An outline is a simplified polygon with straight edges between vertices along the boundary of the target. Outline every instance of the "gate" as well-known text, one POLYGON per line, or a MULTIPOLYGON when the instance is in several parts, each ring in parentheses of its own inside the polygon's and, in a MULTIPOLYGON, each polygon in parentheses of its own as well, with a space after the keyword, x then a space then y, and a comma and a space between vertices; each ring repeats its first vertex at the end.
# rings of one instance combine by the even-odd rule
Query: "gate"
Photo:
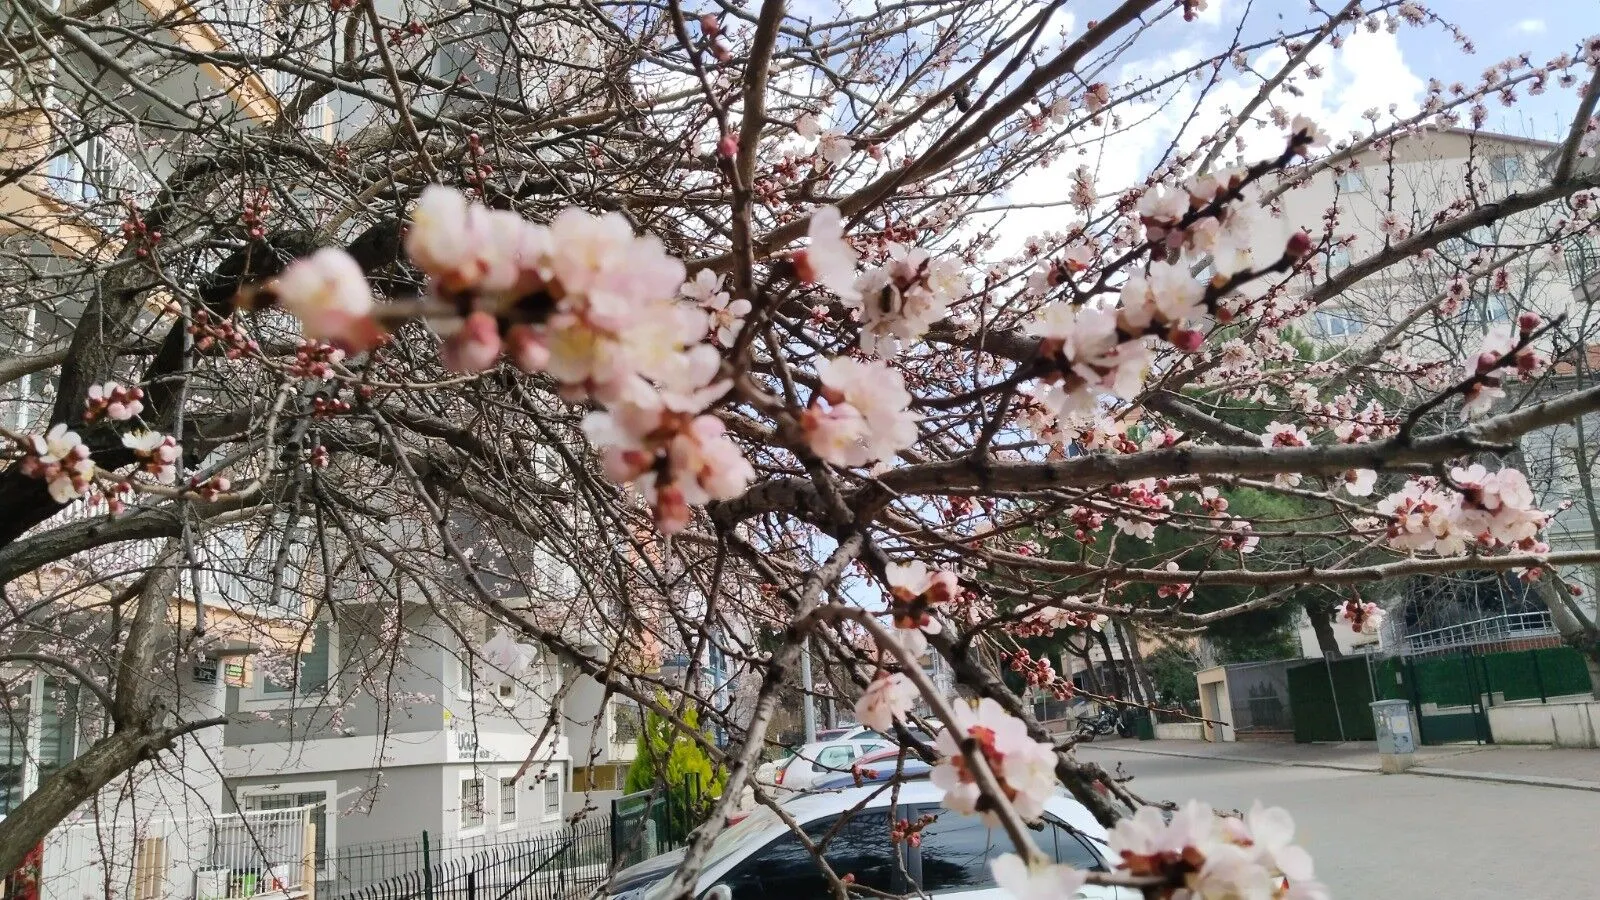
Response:
POLYGON ((1369 704, 1373 699, 1373 677, 1366 655, 1339 659, 1325 659, 1288 669, 1286 674, 1296 742, 1324 742, 1371 741, 1377 739, 1369 704))
POLYGON ((699 824, 701 801, 701 788, 698 773, 688 773, 684 782, 675 786, 645 790, 612 800, 611 831, 611 851, 618 868, 629 866, 683 845, 690 831, 699 824))
POLYGON ((1405 677, 1411 702, 1417 716, 1420 743, 1430 745, 1468 742, 1493 743, 1483 699, 1486 691, 1481 673, 1479 656, 1470 652, 1461 652, 1452 655, 1421 659, 1409 658, 1405 660, 1405 677))

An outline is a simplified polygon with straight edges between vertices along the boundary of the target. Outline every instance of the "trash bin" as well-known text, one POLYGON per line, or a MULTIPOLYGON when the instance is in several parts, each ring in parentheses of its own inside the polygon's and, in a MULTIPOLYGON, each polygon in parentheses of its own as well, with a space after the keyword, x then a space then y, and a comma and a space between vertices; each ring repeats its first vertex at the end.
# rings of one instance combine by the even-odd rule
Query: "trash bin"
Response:
POLYGON ((1370 702, 1380 756, 1380 769, 1386 773, 1402 772, 1414 764, 1415 742, 1412 732, 1409 701, 1401 699, 1370 702))
POLYGON ((1146 709, 1140 709, 1133 712, 1133 721, 1134 731, 1138 739, 1142 741, 1155 739, 1152 714, 1146 709))

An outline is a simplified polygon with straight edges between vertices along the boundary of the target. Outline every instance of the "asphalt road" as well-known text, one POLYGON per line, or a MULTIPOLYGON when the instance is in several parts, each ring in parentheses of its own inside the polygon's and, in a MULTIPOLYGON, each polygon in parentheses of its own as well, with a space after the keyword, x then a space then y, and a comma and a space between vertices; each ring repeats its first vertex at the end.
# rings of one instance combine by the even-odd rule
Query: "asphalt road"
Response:
POLYGON ((1156 756, 1086 746, 1079 749, 1083 758, 1109 767, 1120 762, 1135 779, 1129 786, 1146 798, 1179 801, 1198 798, 1220 808, 1247 809, 1256 800, 1288 809, 1296 819, 1298 840, 1313 854, 1319 879, 1329 885, 1335 900, 1397 900, 1403 898, 1466 900, 1571 900, 1600 897, 1600 795, 1591 792, 1408 775, 1385 776, 1332 770, 1156 756))

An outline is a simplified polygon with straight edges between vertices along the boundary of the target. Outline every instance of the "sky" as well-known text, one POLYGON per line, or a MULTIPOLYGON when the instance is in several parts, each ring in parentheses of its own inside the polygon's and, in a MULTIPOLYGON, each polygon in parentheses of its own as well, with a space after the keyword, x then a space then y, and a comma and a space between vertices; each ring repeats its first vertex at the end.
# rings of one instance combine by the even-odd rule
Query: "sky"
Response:
MULTIPOLYGON (((1278 92, 1276 102, 1292 113, 1307 114, 1336 139, 1372 130, 1362 114, 1378 109, 1381 123, 1391 120, 1390 106, 1399 117, 1416 111, 1425 95, 1429 78, 1475 85, 1488 67, 1525 53, 1537 65, 1576 48, 1581 38, 1600 33, 1600 3, 1595 0, 1526 0, 1518 5, 1496 0, 1441 0, 1427 5, 1473 41, 1474 52, 1468 55, 1440 24, 1346 34, 1342 48, 1318 47, 1310 59, 1325 72, 1320 79, 1297 79, 1300 97, 1278 92)), ((1124 119, 1144 119, 1139 126, 1100 142, 1091 156, 1039 170, 1022 179, 1011 192, 1011 199, 1062 199, 1070 190, 1071 171, 1081 161, 1092 168, 1102 197, 1142 180, 1181 126, 1193 136, 1214 131, 1229 110, 1241 109, 1254 95, 1261 78, 1229 69, 1196 112, 1197 85, 1166 93, 1167 103, 1125 108, 1124 119)), ((1228 47, 1236 29, 1247 43, 1313 23, 1302 0, 1211 0, 1198 21, 1188 24, 1171 15, 1138 42, 1106 79, 1119 82, 1148 73, 1165 73, 1228 47)), ((1542 96, 1522 94, 1510 109, 1491 99, 1485 130, 1557 140, 1569 125, 1578 97, 1552 83, 1542 96)), ((1000 229, 1002 250, 1011 249, 1020 239, 1062 225, 1061 208, 1010 211, 1000 229)), ((1276 128, 1245 129, 1245 157, 1252 161, 1280 152, 1284 135, 1276 128)), ((1254 71, 1269 74, 1287 57, 1282 50, 1269 50, 1251 56, 1254 71)), ((1095 10, 1079 9, 1078 21, 1087 21, 1095 10)))

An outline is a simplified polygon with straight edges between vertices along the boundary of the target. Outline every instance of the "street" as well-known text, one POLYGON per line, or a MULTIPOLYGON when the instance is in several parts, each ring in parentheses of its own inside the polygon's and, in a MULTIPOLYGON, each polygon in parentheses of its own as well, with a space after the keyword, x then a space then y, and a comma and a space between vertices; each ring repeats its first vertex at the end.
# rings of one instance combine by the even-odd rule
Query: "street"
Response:
POLYGON ((1092 746, 1080 747, 1081 758, 1136 776, 1130 787, 1145 798, 1179 801, 1198 798, 1220 808, 1248 809, 1255 799, 1288 809, 1296 819, 1298 840, 1314 856, 1318 877, 1328 885, 1335 900, 1390 900, 1394 898, 1449 898, 1455 900, 1593 897, 1600 893, 1600 825, 1596 818, 1600 796, 1593 792, 1410 775, 1385 776, 1337 770, 1159 756, 1092 746))

